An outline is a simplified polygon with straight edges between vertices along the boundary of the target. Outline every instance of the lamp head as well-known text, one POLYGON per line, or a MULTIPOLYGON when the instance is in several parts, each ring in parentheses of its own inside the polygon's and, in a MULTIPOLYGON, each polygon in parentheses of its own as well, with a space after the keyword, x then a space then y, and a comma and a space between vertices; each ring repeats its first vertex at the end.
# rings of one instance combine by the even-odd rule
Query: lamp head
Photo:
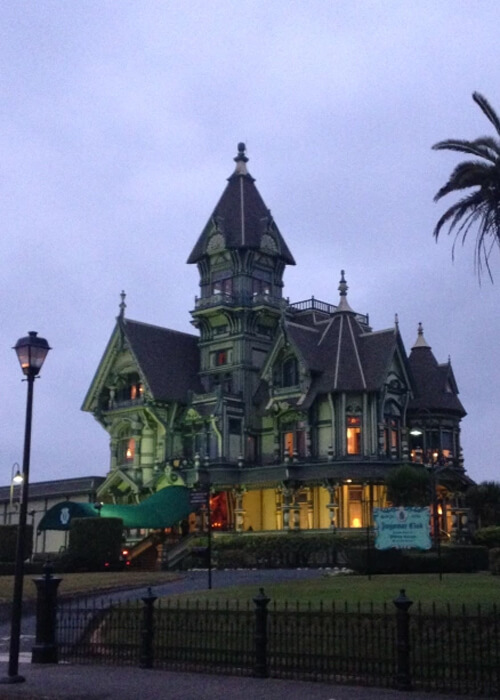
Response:
POLYGON ((23 483, 24 479, 23 475, 21 473, 18 469, 12 478, 12 483, 15 485, 19 485, 23 483))
POLYGON ((50 348, 46 339, 37 336, 37 332, 32 331, 25 337, 19 339, 14 347, 23 372, 27 376, 32 377, 36 377, 39 373, 50 348))

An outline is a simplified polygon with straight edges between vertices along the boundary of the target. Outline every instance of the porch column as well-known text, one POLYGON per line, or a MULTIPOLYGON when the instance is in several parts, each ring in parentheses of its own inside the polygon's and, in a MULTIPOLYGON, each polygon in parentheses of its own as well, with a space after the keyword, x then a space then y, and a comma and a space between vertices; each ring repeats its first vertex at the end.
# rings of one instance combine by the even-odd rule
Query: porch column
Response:
POLYGON ((241 487, 233 489, 233 493, 235 501, 235 507, 234 511, 235 515, 235 522, 234 524, 236 532, 241 532, 243 531, 245 511, 243 507, 243 495, 246 490, 241 487))
POLYGON ((337 521, 339 505, 336 499, 337 491, 338 487, 338 483, 334 482, 331 480, 327 480, 325 487, 329 494, 329 502, 326 506, 329 512, 330 530, 335 531, 338 525, 337 521))

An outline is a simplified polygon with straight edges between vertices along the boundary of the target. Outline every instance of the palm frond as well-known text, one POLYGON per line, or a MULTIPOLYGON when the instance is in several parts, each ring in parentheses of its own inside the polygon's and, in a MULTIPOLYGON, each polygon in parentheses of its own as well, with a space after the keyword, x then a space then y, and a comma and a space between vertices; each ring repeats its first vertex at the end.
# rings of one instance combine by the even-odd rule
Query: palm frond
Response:
POLYGON ((477 161, 467 161, 460 164, 453 170, 447 183, 438 191, 434 197, 434 201, 437 201, 449 193, 471 187, 485 187, 491 182, 495 175, 493 166, 477 161))
POLYGON ((477 144, 478 148, 485 149, 489 152, 496 161, 500 158, 500 140, 488 136, 484 136, 477 139, 472 143, 477 144))
POLYGON ((480 140, 472 142, 465 140, 450 139, 450 140, 441 141, 431 147, 434 150, 450 150, 475 155, 479 157, 484 158, 496 164, 500 153, 493 155, 488 147, 485 147, 480 140))
POLYGON ((500 119, 485 97, 477 92, 473 92, 473 99, 478 105, 489 120, 494 126, 498 134, 500 135, 500 119))
MULTIPOLYGON (((483 136, 474 140, 447 139, 433 145, 433 150, 450 150, 475 156, 481 160, 471 160, 459 163, 452 172, 447 182, 439 189, 434 198, 435 202, 451 193, 473 188, 470 193, 448 208, 439 219, 432 233, 437 240, 443 230, 447 228, 448 233, 455 236, 452 248, 452 257, 454 258, 456 245, 459 241, 463 244, 474 229, 476 235, 474 253, 474 264, 480 281, 482 271, 485 267, 491 279, 490 258, 494 247, 500 244, 500 140, 489 136, 483 136)), ((475 91, 472 97, 495 128, 500 137, 500 119, 487 100, 475 91)))

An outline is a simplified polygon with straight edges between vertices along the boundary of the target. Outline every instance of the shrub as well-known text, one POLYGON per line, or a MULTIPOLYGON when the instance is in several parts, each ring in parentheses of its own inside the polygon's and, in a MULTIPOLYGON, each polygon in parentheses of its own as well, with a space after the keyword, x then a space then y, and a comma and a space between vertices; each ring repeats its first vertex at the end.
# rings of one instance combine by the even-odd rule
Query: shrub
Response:
POLYGON ((425 506, 429 504, 431 490, 430 487, 430 478, 428 473, 424 467, 412 465, 403 465, 388 474, 386 479, 387 493, 387 497, 393 506, 425 506))
POLYGON ((500 575, 500 548, 493 548, 489 550, 489 560, 490 570, 492 574, 496 575, 500 575))
POLYGON ((500 526, 491 526, 478 529, 474 534, 474 538, 473 539, 475 544, 484 546, 490 548, 496 548, 500 547, 500 526))
MULTIPOLYGON (((0 562, 15 562, 16 554, 16 549, 18 526, 16 525, 0 525, 0 562)), ((31 524, 27 524, 25 534, 25 559, 29 559, 32 553, 33 535, 33 529, 31 524)))
POLYGON ((470 545, 446 545, 441 547, 440 553, 436 550, 421 551, 415 550, 377 550, 373 549, 369 550, 365 547, 353 547, 348 549, 346 553, 346 562, 348 567, 361 574, 424 573, 468 573, 487 569, 489 565, 488 554, 488 548, 470 545))
MULTIPOLYGON (((344 565, 345 561, 344 552, 348 546, 366 544, 366 533, 363 531, 351 534, 339 534, 327 533, 323 534, 285 533, 278 535, 252 535, 248 534, 218 535, 212 539, 212 565, 221 568, 285 568, 344 565)), ((193 540, 191 564, 197 566, 206 565, 206 555, 199 549, 207 546, 207 537, 193 540)))
POLYGON ((123 522, 120 518, 76 518, 71 521, 68 550, 62 556, 57 566, 67 571, 82 571, 112 569, 121 568, 121 553, 123 522))

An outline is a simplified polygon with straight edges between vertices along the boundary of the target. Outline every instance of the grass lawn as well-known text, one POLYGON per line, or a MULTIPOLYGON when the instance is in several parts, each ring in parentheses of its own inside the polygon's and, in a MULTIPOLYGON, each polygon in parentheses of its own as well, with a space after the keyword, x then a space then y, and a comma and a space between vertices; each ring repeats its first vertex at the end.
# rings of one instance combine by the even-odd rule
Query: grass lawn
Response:
MULTIPOLYGON (((463 605, 472 610, 480 604, 482 609, 486 611, 500 602, 500 577, 493 576, 489 573, 475 573, 473 574, 445 574, 440 582, 438 574, 386 575, 373 576, 371 580, 364 576, 325 576, 312 580, 293 581, 265 585, 265 592, 271 599, 271 605, 275 602, 280 606, 287 602, 294 605, 298 602, 301 606, 310 603, 314 607, 318 607, 322 601, 325 606, 348 604, 350 608, 361 604, 363 610, 372 603, 376 609, 380 609, 386 603, 391 605, 394 598, 398 596, 401 589, 405 589, 407 595, 416 605, 419 601, 424 609, 430 609, 434 602, 439 609, 449 604, 454 610, 463 605)), ((258 592, 257 587, 253 585, 227 589, 219 589, 175 596, 176 599, 227 602, 244 604, 252 599, 258 592)))
MULTIPOLYGON (((154 586, 179 578, 180 574, 167 572, 137 571, 111 572, 67 573, 54 576, 62 578, 58 591, 60 596, 79 594, 83 595, 120 589, 147 586, 154 586)), ((10 602, 12 598, 13 586, 13 576, 0 576, 0 603, 10 602)), ((39 578, 39 576, 25 575, 24 580, 24 600, 36 599, 36 588, 32 578, 39 578)))
MULTIPOLYGON (((379 610, 384 603, 391 604, 402 588, 415 604, 419 602, 427 609, 434 603, 440 607, 450 604, 454 610, 464 604, 471 610, 479 605, 485 610, 500 602, 500 578, 487 573, 463 574, 445 574, 440 582, 438 574, 410 575, 374 575, 370 581, 366 576, 330 576, 326 574, 317 579, 270 584, 266 584, 265 591, 273 603, 280 605, 285 603, 318 606, 322 602, 327 607, 333 603, 342 606, 346 603, 351 607, 361 603, 363 608, 372 603, 379 610)), ((60 596, 95 593, 101 591, 112 591, 116 589, 158 585, 179 578, 183 573, 141 571, 126 571, 122 572, 97 572, 61 575, 62 581, 59 587, 60 596)), ((252 585, 235 588, 216 588, 211 591, 202 591, 175 596, 176 599, 231 603, 239 602, 245 606, 258 592, 258 586, 252 585)), ((13 576, 1 576, 0 581, 0 603, 10 602, 12 598, 13 576)), ((25 576, 24 599, 34 599, 37 595, 32 575, 25 576)))

